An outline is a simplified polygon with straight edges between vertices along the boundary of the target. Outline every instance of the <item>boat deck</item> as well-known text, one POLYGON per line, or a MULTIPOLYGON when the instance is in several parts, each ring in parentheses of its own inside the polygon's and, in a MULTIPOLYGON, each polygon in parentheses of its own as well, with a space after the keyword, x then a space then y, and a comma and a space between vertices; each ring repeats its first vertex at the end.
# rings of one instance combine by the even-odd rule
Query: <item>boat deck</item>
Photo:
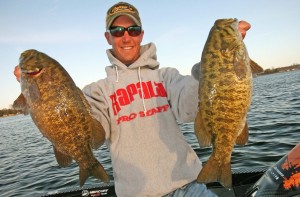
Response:
MULTIPOLYGON (((218 183, 210 183, 206 186, 219 196, 226 197, 244 197, 245 194, 250 187, 259 180, 259 179, 264 173, 268 169, 264 168, 259 169, 245 169, 232 172, 233 187, 229 189, 225 188, 218 183)), ((65 190, 55 193, 48 193, 41 196, 46 197, 81 197, 85 196, 88 197, 90 196, 115 197, 116 195, 113 182, 107 184, 102 184, 98 186, 92 187, 87 187, 65 190)))

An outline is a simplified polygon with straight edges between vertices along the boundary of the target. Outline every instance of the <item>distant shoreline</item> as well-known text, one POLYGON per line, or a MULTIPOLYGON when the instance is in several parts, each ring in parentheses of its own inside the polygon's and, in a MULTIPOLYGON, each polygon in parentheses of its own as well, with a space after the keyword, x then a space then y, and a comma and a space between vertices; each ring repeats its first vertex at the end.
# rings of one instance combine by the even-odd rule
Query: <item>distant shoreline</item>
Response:
POLYGON ((264 70, 264 72, 256 74, 259 75, 257 76, 272 74, 278 73, 287 72, 293 71, 300 70, 300 64, 294 64, 294 65, 283 67, 276 68, 272 69, 268 69, 264 70))
MULTIPOLYGON (((269 69, 263 70, 265 71, 261 73, 257 73, 256 76, 259 76, 272 74, 285 72, 289 72, 293 71, 300 70, 300 64, 294 64, 294 65, 283 67, 269 69)), ((15 116, 16 115, 22 114, 22 111, 18 110, 10 109, 4 109, 0 110, 0 118, 3 117, 15 116)))
POLYGON ((0 118, 8 117, 13 116, 14 116, 22 114, 23 113, 19 110, 11 109, 4 109, 0 110, 0 118))

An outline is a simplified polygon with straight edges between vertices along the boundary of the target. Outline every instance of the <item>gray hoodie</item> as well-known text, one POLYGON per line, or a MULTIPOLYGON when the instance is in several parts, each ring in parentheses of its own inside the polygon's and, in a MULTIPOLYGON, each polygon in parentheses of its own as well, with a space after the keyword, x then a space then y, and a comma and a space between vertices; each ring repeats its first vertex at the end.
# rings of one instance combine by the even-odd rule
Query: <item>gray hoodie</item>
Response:
POLYGON ((151 43, 141 47, 141 55, 138 60, 128 67, 113 56, 111 50, 107 50, 108 57, 112 65, 106 68, 107 78, 98 81, 84 87, 83 91, 87 98, 92 108, 92 113, 102 124, 106 132, 106 138, 111 155, 115 188, 118 197, 127 196, 161 196, 171 192, 195 180, 202 167, 201 163, 195 152, 186 141, 178 126, 178 122, 193 122, 197 111, 198 99, 198 81, 191 76, 183 76, 174 68, 160 68, 156 58, 156 49, 155 44, 151 43))

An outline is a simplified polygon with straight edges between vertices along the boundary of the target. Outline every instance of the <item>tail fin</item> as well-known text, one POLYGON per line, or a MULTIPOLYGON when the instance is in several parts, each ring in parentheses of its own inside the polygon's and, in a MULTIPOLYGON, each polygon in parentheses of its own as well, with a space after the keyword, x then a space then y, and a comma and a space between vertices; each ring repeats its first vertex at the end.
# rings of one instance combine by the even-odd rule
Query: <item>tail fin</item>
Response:
POLYGON ((82 187, 89 176, 91 175, 98 179, 102 180, 104 182, 109 182, 109 177, 106 172, 102 165, 97 161, 95 163, 88 168, 83 168, 81 165, 80 168, 79 176, 80 182, 80 186, 82 187))
POLYGON ((229 188, 232 186, 231 164, 229 163, 218 165, 220 163, 214 158, 212 157, 211 156, 205 165, 200 172, 197 178, 197 182, 202 183, 218 182, 222 184, 224 187, 229 188))

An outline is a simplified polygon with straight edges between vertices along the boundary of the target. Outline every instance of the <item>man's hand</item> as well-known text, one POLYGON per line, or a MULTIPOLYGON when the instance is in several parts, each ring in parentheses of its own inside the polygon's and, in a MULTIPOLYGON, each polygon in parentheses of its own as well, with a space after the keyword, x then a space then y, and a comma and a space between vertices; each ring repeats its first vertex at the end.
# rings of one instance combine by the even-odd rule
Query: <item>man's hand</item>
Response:
POLYGON ((243 21, 239 21, 238 28, 238 29, 240 32, 243 38, 246 36, 246 32, 251 28, 251 26, 248 22, 241 20, 243 21))
POLYGON ((15 65, 14 74, 15 75, 18 82, 20 82, 21 74, 21 70, 19 66, 17 65, 16 67, 15 65))

